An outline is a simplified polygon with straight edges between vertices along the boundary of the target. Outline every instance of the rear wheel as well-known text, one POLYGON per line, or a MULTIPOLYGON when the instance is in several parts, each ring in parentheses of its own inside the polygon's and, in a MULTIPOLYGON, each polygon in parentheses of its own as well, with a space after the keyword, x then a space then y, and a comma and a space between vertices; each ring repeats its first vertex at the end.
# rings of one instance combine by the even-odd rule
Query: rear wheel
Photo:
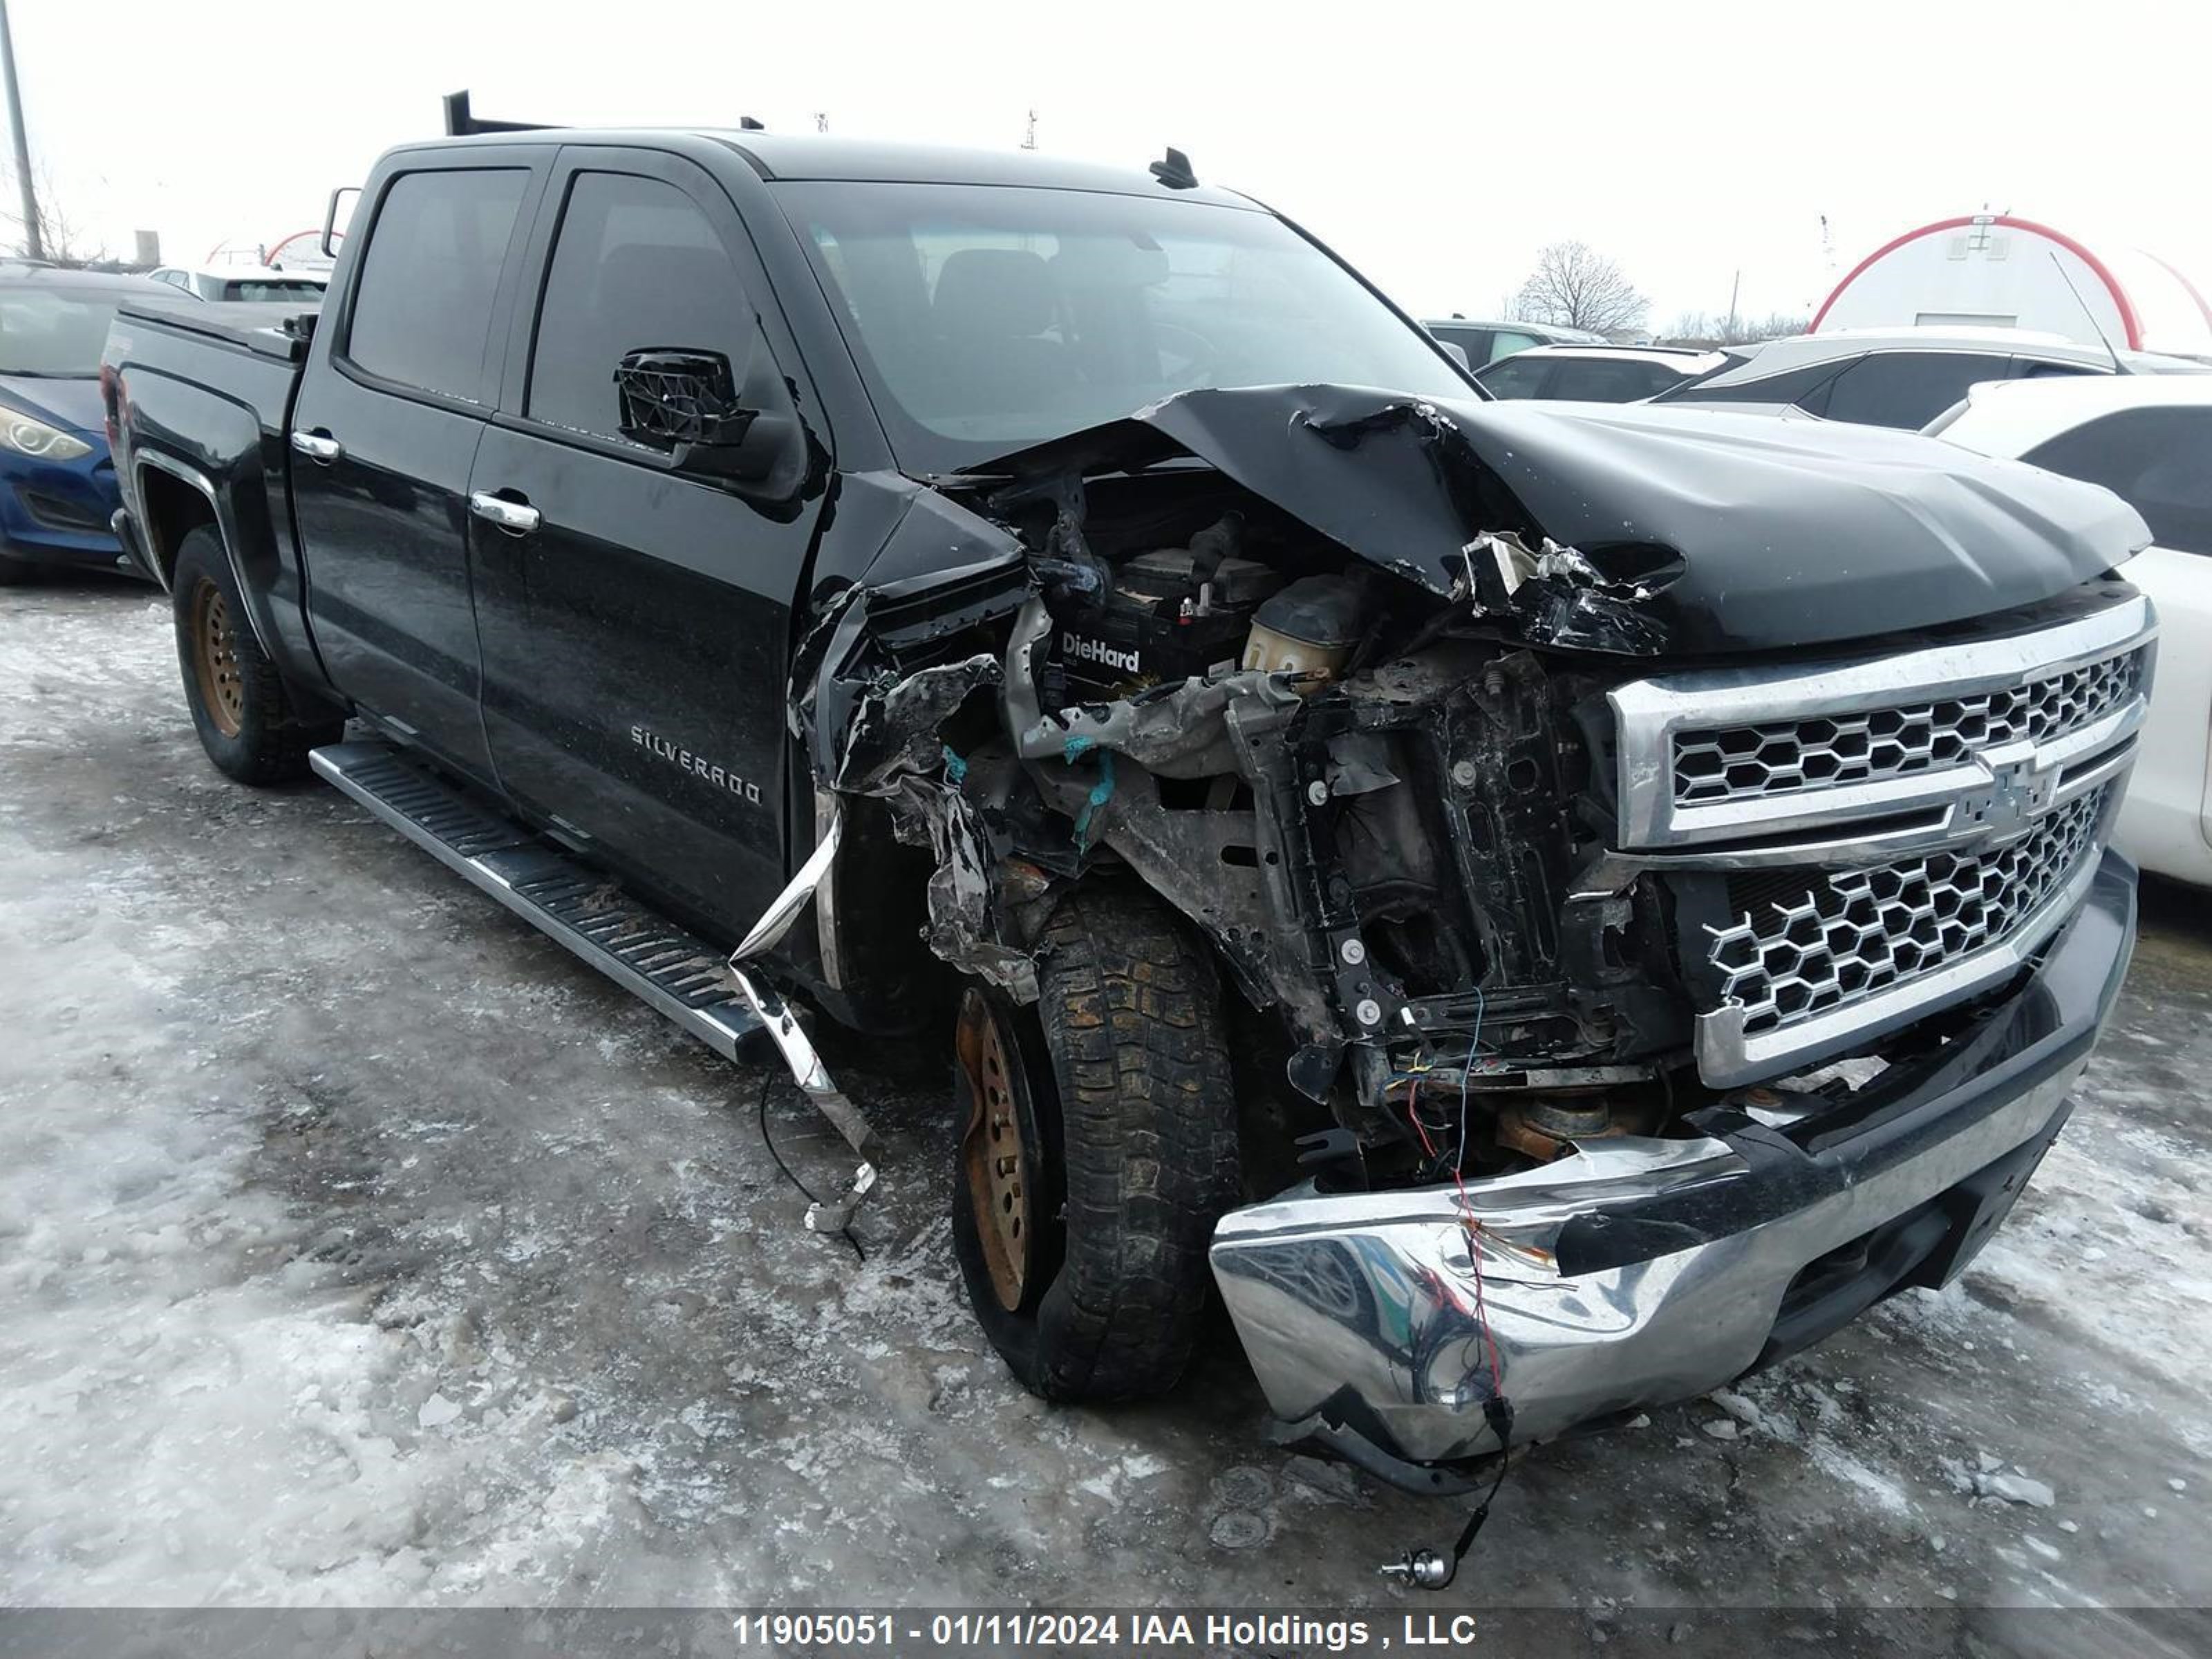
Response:
POLYGON ((341 738, 343 720, 325 710, 303 715, 252 632, 216 531, 204 526, 188 532, 180 544, 172 579, 173 605, 179 659, 186 696, 203 747, 216 767, 238 781, 258 785, 288 781, 308 775, 308 750, 341 738))
POLYGON ((1027 1389, 1055 1401, 1107 1401, 1160 1395, 1181 1378, 1203 1328, 1211 1286, 1206 1252, 1214 1222, 1239 1196, 1236 1108, 1218 975, 1211 957, 1158 899, 1129 884, 1076 890, 1047 926, 1039 956, 1040 1001, 1033 1012, 980 988, 965 994, 956 1029, 957 1085, 964 1110, 952 1211, 954 1243, 971 1304, 989 1340, 1027 1389))

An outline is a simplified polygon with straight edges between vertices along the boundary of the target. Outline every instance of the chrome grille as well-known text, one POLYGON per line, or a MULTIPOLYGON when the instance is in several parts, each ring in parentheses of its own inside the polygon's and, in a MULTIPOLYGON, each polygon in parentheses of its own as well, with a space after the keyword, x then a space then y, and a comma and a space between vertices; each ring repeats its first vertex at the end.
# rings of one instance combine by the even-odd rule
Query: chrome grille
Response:
POLYGON ((1832 715, 1674 732, 1673 738, 1674 799, 1678 805, 1698 805, 1893 779, 1962 765, 1981 750, 2021 741, 2040 744, 2082 728, 2131 700, 2140 689, 2146 653, 2138 648, 2021 684, 1972 696, 1910 702, 1832 715))
POLYGON ((2110 786, 2083 794, 2043 817, 2029 833, 2001 847, 1948 851, 1850 872, 1790 871, 1735 879, 1729 886, 1734 920, 1725 927, 1710 928, 1709 962, 1721 976, 1720 997, 1740 1008, 1742 1033, 1753 1036, 1861 1001, 2004 941, 2063 888, 2094 852, 2110 786))

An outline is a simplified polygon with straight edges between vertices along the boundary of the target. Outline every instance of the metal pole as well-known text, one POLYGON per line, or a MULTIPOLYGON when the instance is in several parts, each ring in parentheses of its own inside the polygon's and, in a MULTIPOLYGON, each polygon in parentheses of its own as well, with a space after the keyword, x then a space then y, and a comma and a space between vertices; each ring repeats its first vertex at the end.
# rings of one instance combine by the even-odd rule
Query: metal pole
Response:
POLYGON ((0 0, 0 79, 3 79, 9 105, 15 167, 18 180, 24 232, 24 252, 33 259, 44 258, 36 196, 31 173, 30 160, 6 1, 0 0))

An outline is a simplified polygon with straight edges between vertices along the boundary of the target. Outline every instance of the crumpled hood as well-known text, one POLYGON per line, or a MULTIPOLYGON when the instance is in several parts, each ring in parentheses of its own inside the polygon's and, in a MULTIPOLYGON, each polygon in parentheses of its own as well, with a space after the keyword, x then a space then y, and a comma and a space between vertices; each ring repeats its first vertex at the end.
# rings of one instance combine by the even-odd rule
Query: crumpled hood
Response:
POLYGON ((1594 581, 1651 625, 1639 644, 1559 637, 1558 641, 1642 652, 1705 653, 1802 647, 1960 621, 2045 599, 2115 568, 2150 539, 2141 517, 2107 491, 1911 433, 1666 406, 1423 400, 1365 388, 1312 385, 1194 392, 977 470, 1013 477, 1139 468, 1182 452, 1196 456, 1364 559, 1448 595, 1480 597, 1485 585, 1468 549, 1486 534, 1555 543, 1582 554, 1594 581))

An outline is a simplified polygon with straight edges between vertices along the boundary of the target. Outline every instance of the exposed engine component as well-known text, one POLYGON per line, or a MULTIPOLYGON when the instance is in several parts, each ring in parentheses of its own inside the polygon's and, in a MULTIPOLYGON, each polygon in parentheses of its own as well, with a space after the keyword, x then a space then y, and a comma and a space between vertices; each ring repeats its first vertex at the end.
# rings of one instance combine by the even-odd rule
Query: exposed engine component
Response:
POLYGON ((1102 592, 1086 592, 1071 585, 1060 588, 1054 606, 1055 639, 1044 696, 1048 707, 1115 700, 1152 685, 1175 683, 1235 665, 1246 646, 1255 610, 1283 585, 1283 577, 1264 562, 1238 556, 1243 523, 1233 513, 1193 535, 1187 547, 1158 549, 1121 563, 1102 592))
POLYGON ((1301 689, 1310 690, 1319 682, 1338 678, 1360 636, 1365 610, 1365 583, 1349 574, 1306 576, 1289 585, 1259 608, 1241 659, 1244 669, 1290 673, 1301 677, 1301 689))

